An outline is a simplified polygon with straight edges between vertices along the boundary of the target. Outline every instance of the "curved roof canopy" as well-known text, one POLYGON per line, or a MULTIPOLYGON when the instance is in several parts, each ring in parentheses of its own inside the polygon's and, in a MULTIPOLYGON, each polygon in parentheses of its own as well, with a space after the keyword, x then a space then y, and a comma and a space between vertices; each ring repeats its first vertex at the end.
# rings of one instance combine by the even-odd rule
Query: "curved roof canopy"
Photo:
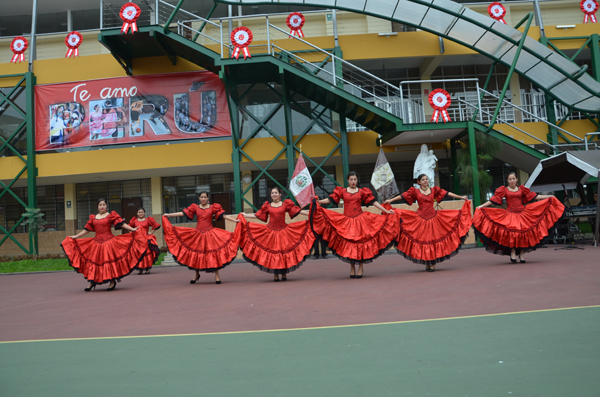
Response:
MULTIPOLYGON (((522 33, 516 29, 493 19, 475 12, 457 3, 447 0, 270 0, 214 0, 219 3, 242 5, 262 4, 299 5, 340 9, 373 16, 412 26, 459 43, 507 66, 512 64, 522 33)), ((518 73, 534 83, 561 103, 576 110, 594 113, 600 113, 600 84, 571 61, 527 36, 515 69, 518 73)))

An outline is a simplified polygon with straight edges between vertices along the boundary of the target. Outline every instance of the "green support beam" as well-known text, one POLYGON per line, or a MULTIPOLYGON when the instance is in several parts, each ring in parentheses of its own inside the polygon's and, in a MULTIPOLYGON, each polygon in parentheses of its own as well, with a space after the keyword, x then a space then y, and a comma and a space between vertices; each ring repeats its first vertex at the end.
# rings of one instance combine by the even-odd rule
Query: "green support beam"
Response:
POLYGON ((600 82, 600 49, 599 34, 591 34, 588 45, 590 52, 593 76, 596 81, 600 82))
POLYGON ((458 145, 458 141, 453 138, 450 141, 451 157, 452 183, 453 189, 452 191, 458 194, 460 193, 460 180, 458 175, 456 171, 458 165, 457 150, 456 146, 458 145))
MULTIPOLYGON (((36 180, 38 172, 36 165, 35 142, 36 142, 35 135, 34 88, 36 81, 34 74, 31 71, 26 73, 26 94, 27 124, 26 130, 27 138, 27 168, 28 176, 27 180, 28 192, 28 204, 29 208, 37 208, 37 189, 36 180)), ((32 254, 38 254, 38 230, 29 226, 29 249, 32 254)))
MULTIPOLYGON (((346 119, 343 114, 339 114, 340 131, 341 141, 340 154, 342 158, 343 180, 344 187, 348 187, 347 176, 350 171, 349 168, 349 159, 350 149, 348 144, 347 133, 346 119)), ((335 71, 336 77, 343 78, 343 72, 342 65, 338 62, 336 65, 336 69, 335 71)), ((334 48, 334 55, 343 60, 343 53, 340 47, 338 46, 334 48)), ((343 82, 337 79, 336 84, 337 88, 343 89, 343 82)))
MULTIPOLYGON (((489 125, 488 130, 492 130, 498 115, 502 106, 503 101, 510 84, 511 79, 514 72, 526 39, 528 37, 527 35, 533 19, 533 14, 531 11, 526 18, 527 20, 525 28, 518 46, 512 63, 508 73, 506 79, 505 83, 492 118, 489 125)), ((517 27, 521 25, 524 22, 525 18, 517 24, 517 27)))
POLYGON ((554 127, 557 123, 555 110, 554 103, 553 99, 548 96, 545 96, 545 103, 547 115, 547 120, 551 125, 548 126, 547 142, 554 146, 558 144, 558 130, 554 127))
POLYGON ((238 213, 243 211, 243 206, 242 199, 243 197, 241 179, 241 172, 240 167, 241 157, 239 145, 240 132, 239 121, 239 113, 237 106, 235 87, 222 70, 219 74, 219 76, 224 83, 231 123, 232 143, 232 156, 234 185, 234 200, 235 212, 238 213))
POLYGON ((481 205, 480 183, 479 182, 477 154, 476 149, 475 129, 474 122, 470 121, 468 123, 468 132, 469 152, 471 163, 473 170, 473 208, 481 205))
MULTIPOLYGON (((292 115, 291 110, 290 92, 285 82, 285 78, 281 77, 282 90, 284 115, 286 134, 286 154, 288 169, 288 180, 291 181, 295 166, 294 162, 295 156, 294 144, 292 115)), ((283 70, 281 73, 283 74, 283 70)))

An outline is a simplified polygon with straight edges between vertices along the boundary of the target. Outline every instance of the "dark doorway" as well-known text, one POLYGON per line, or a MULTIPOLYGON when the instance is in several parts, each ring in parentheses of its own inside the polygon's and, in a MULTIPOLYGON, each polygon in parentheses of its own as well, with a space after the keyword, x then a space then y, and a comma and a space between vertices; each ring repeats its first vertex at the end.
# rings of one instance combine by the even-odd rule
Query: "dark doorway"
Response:
MULTIPOLYGON (((132 218, 136 217, 138 209, 142 206, 142 198, 137 197, 135 198, 125 198, 121 199, 122 214, 120 214, 125 220, 127 224, 132 218)), ((122 229, 122 234, 127 233, 128 232, 122 229)))
MULTIPOLYGON (((232 207, 231 192, 225 192, 221 193, 210 193, 210 203, 217 203, 221 205, 225 211, 227 215, 232 213, 232 207)), ((218 228, 225 229, 225 219, 221 219, 217 221, 213 221, 213 225, 218 228)))

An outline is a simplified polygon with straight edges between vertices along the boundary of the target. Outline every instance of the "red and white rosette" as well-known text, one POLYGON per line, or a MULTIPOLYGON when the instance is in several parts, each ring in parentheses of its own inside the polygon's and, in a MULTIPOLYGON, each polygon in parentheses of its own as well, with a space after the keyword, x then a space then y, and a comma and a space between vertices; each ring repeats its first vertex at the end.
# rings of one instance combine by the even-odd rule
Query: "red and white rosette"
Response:
POLYGON ((296 35, 301 38, 305 37, 302 29, 304 25, 305 21, 304 15, 298 12, 292 12, 287 18, 286 22, 288 27, 291 29, 290 34, 290 38, 296 35))
POLYGON ((121 32, 126 34, 131 26, 131 32, 134 33, 138 31, 136 22, 139 17, 141 13, 140 7, 135 4, 130 2, 124 4, 121 8, 120 13, 120 17, 123 21, 121 32))
POLYGON ((250 29, 242 26, 237 28, 232 31, 231 36, 231 40, 234 45, 234 51, 232 55, 232 59, 234 57, 238 59, 240 51, 242 51, 244 55, 244 59, 251 56, 247 47, 252 43, 253 35, 250 29))
POLYGON ((12 40, 11 45, 11 49, 14 54, 10 62, 15 62, 15 64, 18 59, 20 62, 24 61, 24 54, 28 46, 28 41, 25 37, 21 36, 17 36, 12 40))
POLYGON ((507 12, 505 7, 499 2, 492 2, 488 7, 488 13, 490 17, 505 24, 507 22, 503 19, 507 12))
POLYGON ((440 113, 444 123, 451 121, 451 120, 446 109, 450 106, 451 102, 450 94, 446 91, 442 89, 434 89, 429 95, 428 99, 431 106, 434 110, 434 114, 432 116, 431 122, 435 122, 438 123, 438 119, 440 115, 440 113))
POLYGON ((592 0, 581 0, 580 7, 581 11, 585 14, 583 23, 587 23, 591 19, 592 23, 597 23, 597 19, 595 14, 596 14, 599 8, 599 4, 598 1, 592 0))
POLYGON ((65 43, 68 48, 68 50, 65 56, 67 58, 72 56, 77 57, 79 56, 78 48, 81 44, 83 40, 82 36, 78 31, 73 31, 68 34, 65 39, 65 43))

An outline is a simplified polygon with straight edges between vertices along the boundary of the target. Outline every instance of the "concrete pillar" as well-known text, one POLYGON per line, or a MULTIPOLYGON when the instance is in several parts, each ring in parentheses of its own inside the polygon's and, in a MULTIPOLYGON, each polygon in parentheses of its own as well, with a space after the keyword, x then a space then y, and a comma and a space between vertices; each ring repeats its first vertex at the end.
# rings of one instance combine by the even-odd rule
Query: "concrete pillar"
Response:
MULTIPOLYGON (((442 61, 443 57, 439 56, 427 58, 419 67, 420 79, 423 80, 430 80, 432 74, 442 61)), ((422 83, 421 86, 422 99, 425 118, 425 122, 429 121, 433 114, 433 110, 429 104, 428 99, 429 94, 432 90, 432 86, 431 83, 422 83)))
POLYGON ((344 175, 344 169, 342 165, 343 164, 336 164, 335 167, 335 179, 340 185, 344 186, 344 182, 346 177, 346 175, 344 175))
POLYGON ((67 31, 69 32, 73 31, 73 23, 72 12, 71 10, 67 10, 67 31))
POLYGON ((518 169, 517 168, 516 175, 517 173, 517 178, 520 185, 525 185, 525 184, 528 180, 530 175, 526 172, 522 170, 518 169))
MULTIPOLYGON (((162 223, 163 203, 162 181, 162 177, 151 177, 151 192, 152 214, 147 214, 147 216, 151 216, 160 224, 162 223)), ((165 245, 162 228, 155 232, 156 237, 158 246, 161 247, 165 245)))
POLYGON ((65 206, 65 230, 67 236, 74 235, 76 234, 77 224, 77 218, 76 195, 76 184, 72 183, 64 184, 65 206))
MULTIPOLYGON (((242 171, 242 191, 245 191, 249 187, 252 182, 252 171, 242 171), (244 179, 249 180, 249 183, 245 183, 244 179)), ((260 208, 261 203, 253 203, 253 189, 254 188, 250 188, 246 194, 244 195, 244 199, 252 203, 258 208, 260 208)), ((253 213, 254 209, 245 201, 243 201, 243 209, 245 213, 253 213)))
MULTIPOLYGON (((521 106, 522 105, 520 93, 520 89, 519 74, 513 73, 510 83, 510 88, 512 103, 517 106, 521 106)), ((523 117, 522 113, 518 110, 513 108, 515 115, 515 122, 523 122, 523 117)))

